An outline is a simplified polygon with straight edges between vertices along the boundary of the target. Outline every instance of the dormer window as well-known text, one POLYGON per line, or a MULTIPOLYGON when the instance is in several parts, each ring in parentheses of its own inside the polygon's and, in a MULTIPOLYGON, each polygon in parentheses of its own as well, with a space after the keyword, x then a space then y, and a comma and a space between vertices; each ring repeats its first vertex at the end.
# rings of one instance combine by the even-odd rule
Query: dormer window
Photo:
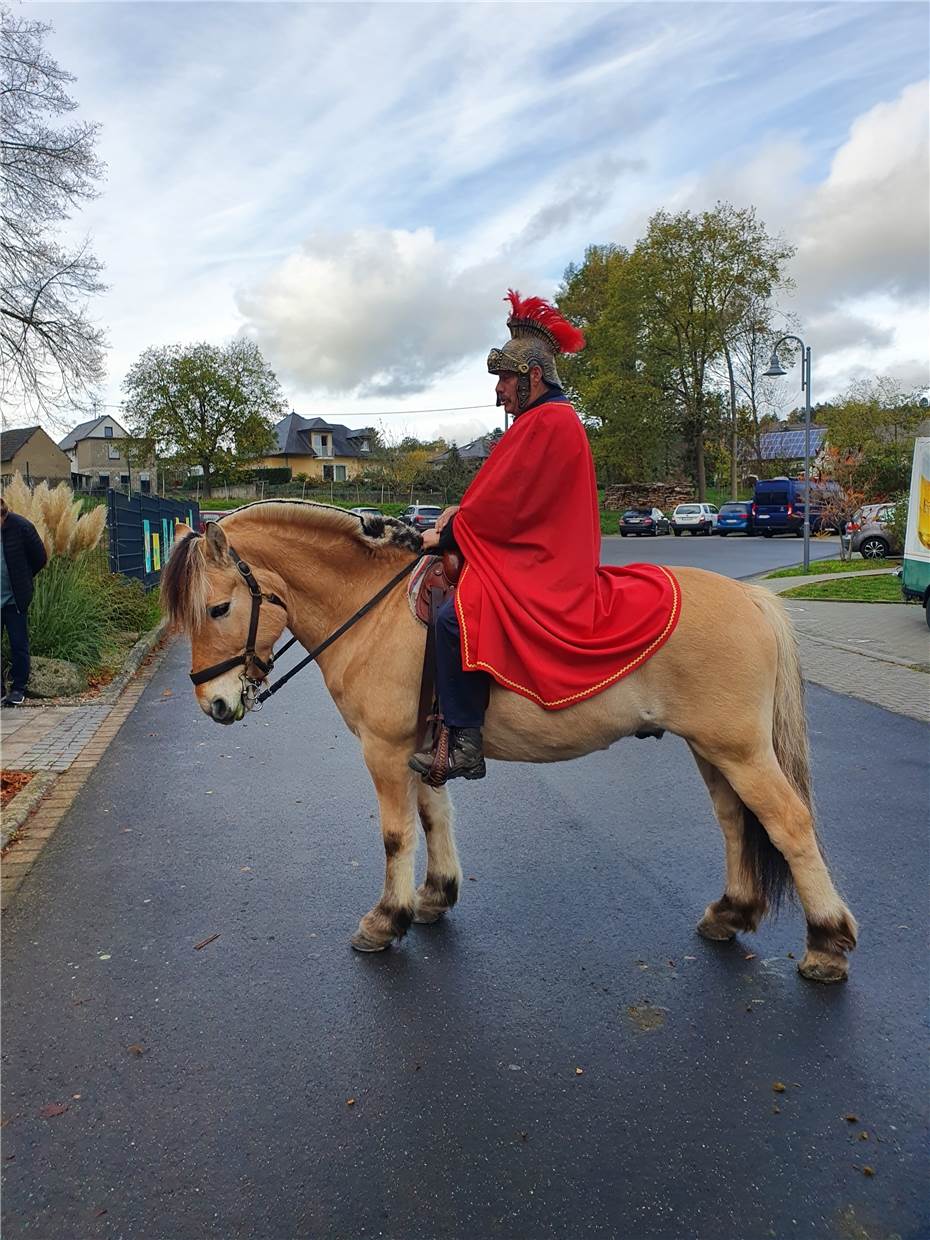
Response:
POLYGON ((332 438, 331 434, 327 432, 312 432, 311 437, 311 445, 313 450, 317 456, 326 457, 333 456, 332 438))
POLYGON ((363 438, 360 443, 359 446, 361 452, 370 452, 370 444, 368 438, 363 438))

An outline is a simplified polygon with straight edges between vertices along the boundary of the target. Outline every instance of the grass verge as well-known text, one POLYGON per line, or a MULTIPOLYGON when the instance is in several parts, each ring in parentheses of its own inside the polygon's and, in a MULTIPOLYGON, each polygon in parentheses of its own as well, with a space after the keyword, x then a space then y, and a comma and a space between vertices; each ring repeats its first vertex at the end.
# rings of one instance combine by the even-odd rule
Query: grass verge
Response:
MULTIPOLYGON (((868 560, 860 558, 850 561, 845 561, 838 559, 831 559, 812 561, 810 568, 811 574, 817 574, 872 571, 879 569, 890 569, 893 565, 893 561, 886 559, 877 559, 868 560)), ((803 563, 776 570, 766 575, 766 579, 772 579, 803 575, 803 563)))
POLYGON ((780 597, 824 601, 841 601, 875 603, 903 603, 900 580, 890 573, 882 576, 842 578, 835 580, 800 585, 781 593, 780 597))

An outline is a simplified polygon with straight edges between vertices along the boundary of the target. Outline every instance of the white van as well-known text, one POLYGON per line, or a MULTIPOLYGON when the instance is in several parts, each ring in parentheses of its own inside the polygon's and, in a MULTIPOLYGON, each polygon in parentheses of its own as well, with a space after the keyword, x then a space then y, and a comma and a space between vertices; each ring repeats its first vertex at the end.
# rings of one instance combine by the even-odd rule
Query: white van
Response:
POLYGON ((930 625, 930 438, 917 438, 915 445, 908 508, 902 577, 902 590, 906 599, 919 600, 924 606, 928 625, 930 625))

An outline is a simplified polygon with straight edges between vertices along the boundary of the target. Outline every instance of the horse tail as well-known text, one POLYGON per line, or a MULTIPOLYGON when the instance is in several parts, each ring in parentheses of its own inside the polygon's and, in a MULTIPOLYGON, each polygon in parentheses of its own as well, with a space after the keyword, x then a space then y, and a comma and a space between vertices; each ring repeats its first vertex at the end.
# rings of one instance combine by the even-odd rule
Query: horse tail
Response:
MULTIPOLYGON (((809 742, 805 706, 805 694, 797 640, 791 620, 780 598, 764 587, 744 586, 765 618, 776 640, 776 672, 772 721, 772 740, 776 758, 785 777, 813 816, 813 805, 809 742)), ((749 809, 744 806, 744 841, 759 884, 773 910, 777 909, 783 897, 792 890, 791 871, 783 855, 771 842, 761 823, 749 809)))

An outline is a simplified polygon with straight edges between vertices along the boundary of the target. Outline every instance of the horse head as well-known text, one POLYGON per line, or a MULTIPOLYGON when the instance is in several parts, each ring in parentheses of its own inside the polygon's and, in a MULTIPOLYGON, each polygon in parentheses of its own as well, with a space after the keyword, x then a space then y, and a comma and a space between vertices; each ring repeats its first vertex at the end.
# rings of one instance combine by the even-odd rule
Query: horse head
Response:
POLYGON ((230 545, 219 523, 209 522, 202 536, 181 523, 176 527, 174 545, 162 575, 161 598, 170 623, 190 636, 192 655, 192 678, 200 709, 217 722, 229 724, 241 719, 246 712, 249 695, 270 670, 272 649, 287 625, 287 585, 277 573, 246 562, 230 545))

